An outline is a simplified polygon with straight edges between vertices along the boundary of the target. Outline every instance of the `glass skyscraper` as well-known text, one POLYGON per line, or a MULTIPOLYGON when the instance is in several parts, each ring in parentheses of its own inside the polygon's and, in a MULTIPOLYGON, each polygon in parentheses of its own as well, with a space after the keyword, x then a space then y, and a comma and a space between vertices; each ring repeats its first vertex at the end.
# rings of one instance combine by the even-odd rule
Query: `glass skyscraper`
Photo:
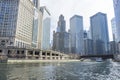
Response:
POLYGON ((114 17, 111 21, 112 31, 113 37, 113 41, 114 41, 118 42, 117 31, 116 22, 114 17))
POLYGON ((42 40, 41 49, 45 50, 49 50, 50 48, 50 36, 51 22, 51 18, 50 17, 51 15, 47 8, 44 6, 40 8, 40 10, 42 13, 42 20, 43 18, 42 23, 42 40))
POLYGON ((120 33, 120 0, 113 0, 114 4, 115 17, 116 24, 117 30, 117 34, 118 36, 117 35, 118 41, 119 43, 120 39, 120 35, 119 37, 120 33))
POLYGON ((84 52, 84 37, 83 24, 83 17, 78 15, 74 15, 70 20, 70 28, 71 42, 71 52, 73 53, 77 53, 82 55, 84 52))
POLYGON ((7 45, 7 44, 4 43, 8 43, 8 45, 9 45, 13 45, 13 41, 12 40, 15 35, 16 31, 17 20, 18 12, 18 8, 19 0, 0 0, 0 37, 3 39, 0 39, 1 41, 1 45, 7 45))
POLYGON ((91 33, 93 41, 94 47, 94 54, 104 54, 108 52, 109 41, 108 30, 107 18, 106 14, 100 12, 96 14, 91 17, 90 16, 91 28, 91 33))
POLYGON ((34 9, 34 15, 33 28, 32 41, 32 45, 35 49, 37 46, 37 44, 38 40, 37 42, 38 37, 39 25, 39 15, 40 11, 35 8, 34 9))
POLYGON ((32 39, 32 32, 34 12, 34 8, 33 3, 29 0, 0 0, 0 46, 8 46, 23 47, 21 48, 26 47, 31 47, 32 39))

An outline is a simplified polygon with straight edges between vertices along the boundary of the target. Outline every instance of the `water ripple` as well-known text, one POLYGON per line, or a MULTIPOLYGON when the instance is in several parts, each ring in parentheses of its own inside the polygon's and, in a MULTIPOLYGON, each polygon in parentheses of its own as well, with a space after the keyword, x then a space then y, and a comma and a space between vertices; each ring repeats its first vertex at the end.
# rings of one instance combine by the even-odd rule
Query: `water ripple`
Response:
POLYGON ((120 63, 114 62, 109 62, 111 63, 105 62, 99 62, 101 63, 95 62, 73 62, 69 63, 48 63, 32 64, 0 64, 0 80, 120 80, 120 63))

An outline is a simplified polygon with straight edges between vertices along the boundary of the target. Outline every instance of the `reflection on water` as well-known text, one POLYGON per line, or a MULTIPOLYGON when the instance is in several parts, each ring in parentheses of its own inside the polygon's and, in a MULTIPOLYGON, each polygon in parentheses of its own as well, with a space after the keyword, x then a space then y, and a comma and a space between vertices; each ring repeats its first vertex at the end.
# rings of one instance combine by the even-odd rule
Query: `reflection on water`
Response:
POLYGON ((0 64, 0 80, 119 80, 120 78, 120 64, 115 62, 108 63, 106 62, 99 62, 101 63, 95 62, 73 62, 69 63, 46 63, 34 64, 36 63, 32 64, 31 63, 29 64, 0 64))

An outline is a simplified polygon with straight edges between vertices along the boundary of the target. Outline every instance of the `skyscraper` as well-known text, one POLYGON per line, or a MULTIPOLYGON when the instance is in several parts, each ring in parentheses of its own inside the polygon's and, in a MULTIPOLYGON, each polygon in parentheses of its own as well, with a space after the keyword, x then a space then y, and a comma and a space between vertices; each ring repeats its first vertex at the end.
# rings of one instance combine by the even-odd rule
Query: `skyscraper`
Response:
POLYGON ((19 47, 21 48, 26 47, 30 48, 32 43, 32 34, 33 22, 34 12, 34 8, 33 3, 29 0, 0 0, 0 46, 12 46, 19 47))
POLYGON ((38 10, 35 6, 34 8, 34 16, 33 27, 32 31, 33 29, 32 36, 32 47, 34 48, 41 49, 42 39, 41 41, 42 37, 42 16, 43 18, 42 13, 39 9, 38 10))
POLYGON ((66 24, 65 19, 64 21, 64 16, 62 15, 59 16, 58 26, 59 27, 57 27, 60 33, 59 36, 59 49, 60 51, 64 52, 64 35, 66 24))
POLYGON ((69 52, 69 36, 70 38, 69 33, 67 33, 65 29, 66 29, 66 23, 64 19, 64 17, 65 16, 61 15, 60 14, 57 28, 57 32, 54 31, 53 34, 53 50, 54 50, 67 53, 69 52))
POLYGON ((119 37, 120 33, 120 0, 113 0, 114 5, 115 17, 116 24, 117 28, 117 36, 118 34, 117 38, 118 36, 118 41, 120 41, 120 35, 119 37))
POLYGON ((109 44, 107 43, 109 43, 108 30, 107 18, 106 14, 100 12, 96 14, 91 17, 90 16, 91 28, 91 33, 93 41, 94 47, 94 54, 104 54, 108 52, 108 48, 109 44))
POLYGON ((51 18, 50 17, 51 15, 47 8, 44 6, 42 7, 40 7, 40 11, 42 12, 42 17, 43 15, 42 20, 42 40, 41 49, 45 50, 49 50, 50 48, 50 36, 51 22, 51 18))
POLYGON ((70 28, 71 42, 71 52, 74 53, 83 54, 84 52, 84 39, 82 38, 84 38, 83 34, 84 36, 83 25, 83 17, 78 15, 74 15, 70 20, 70 28))
POLYGON ((53 38, 54 41, 53 46, 54 44, 54 49, 58 51, 64 52, 64 35, 66 24, 65 19, 64 21, 64 16, 62 15, 60 15, 59 18, 57 29, 57 32, 53 34, 54 38, 53 36, 54 40, 53 38), (56 40, 55 41, 55 39, 56 39, 56 40))
POLYGON ((119 42, 118 41, 117 34, 117 30, 115 18, 114 17, 111 21, 112 31, 113 37, 113 41, 119 42))

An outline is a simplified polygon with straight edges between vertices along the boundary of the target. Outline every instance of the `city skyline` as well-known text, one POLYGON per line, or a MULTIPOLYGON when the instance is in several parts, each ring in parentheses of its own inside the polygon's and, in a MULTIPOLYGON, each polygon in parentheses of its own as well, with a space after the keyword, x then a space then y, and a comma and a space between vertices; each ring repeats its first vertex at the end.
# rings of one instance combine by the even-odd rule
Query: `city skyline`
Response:
POLYGON ((98 12, 102 12, 107 14, 108 19, 108 23, 109 31, 110 40, 112 40, 112 33, 111 24, 111 20, 114 16, 113 1, 111 0, 101 0, 97 1, 85 0, 81 0, 81 2, 78 0, 66 0, 66 2, 63 0, 57 0, 59 1, 53 0, 41 0, 41 6, 45 6, 49 7, 49 9, 51 13, 51 19, 52 17, 51 21, 52 29, 51 33, 54 30, 56 30, 57 25, 56 23, 59 15, 62 14, 65 16, 66 24, 66 29, 68 30, 70 26, 69 20, 70 18, 71 17, 76 14, 79 15, 83 16, 84 24, 83 26, 85 27, 83 28, 88 30, 90 26, 90 24, 89 17, 93 15, 98 12), (54 3, 55 5, 52 4, 54 3), (62 3, 62 7, 61 5, 62 3), (79 2, 81 3, 78 3, 79 2), (57 7, 54 7, 55 6, 57 7))

